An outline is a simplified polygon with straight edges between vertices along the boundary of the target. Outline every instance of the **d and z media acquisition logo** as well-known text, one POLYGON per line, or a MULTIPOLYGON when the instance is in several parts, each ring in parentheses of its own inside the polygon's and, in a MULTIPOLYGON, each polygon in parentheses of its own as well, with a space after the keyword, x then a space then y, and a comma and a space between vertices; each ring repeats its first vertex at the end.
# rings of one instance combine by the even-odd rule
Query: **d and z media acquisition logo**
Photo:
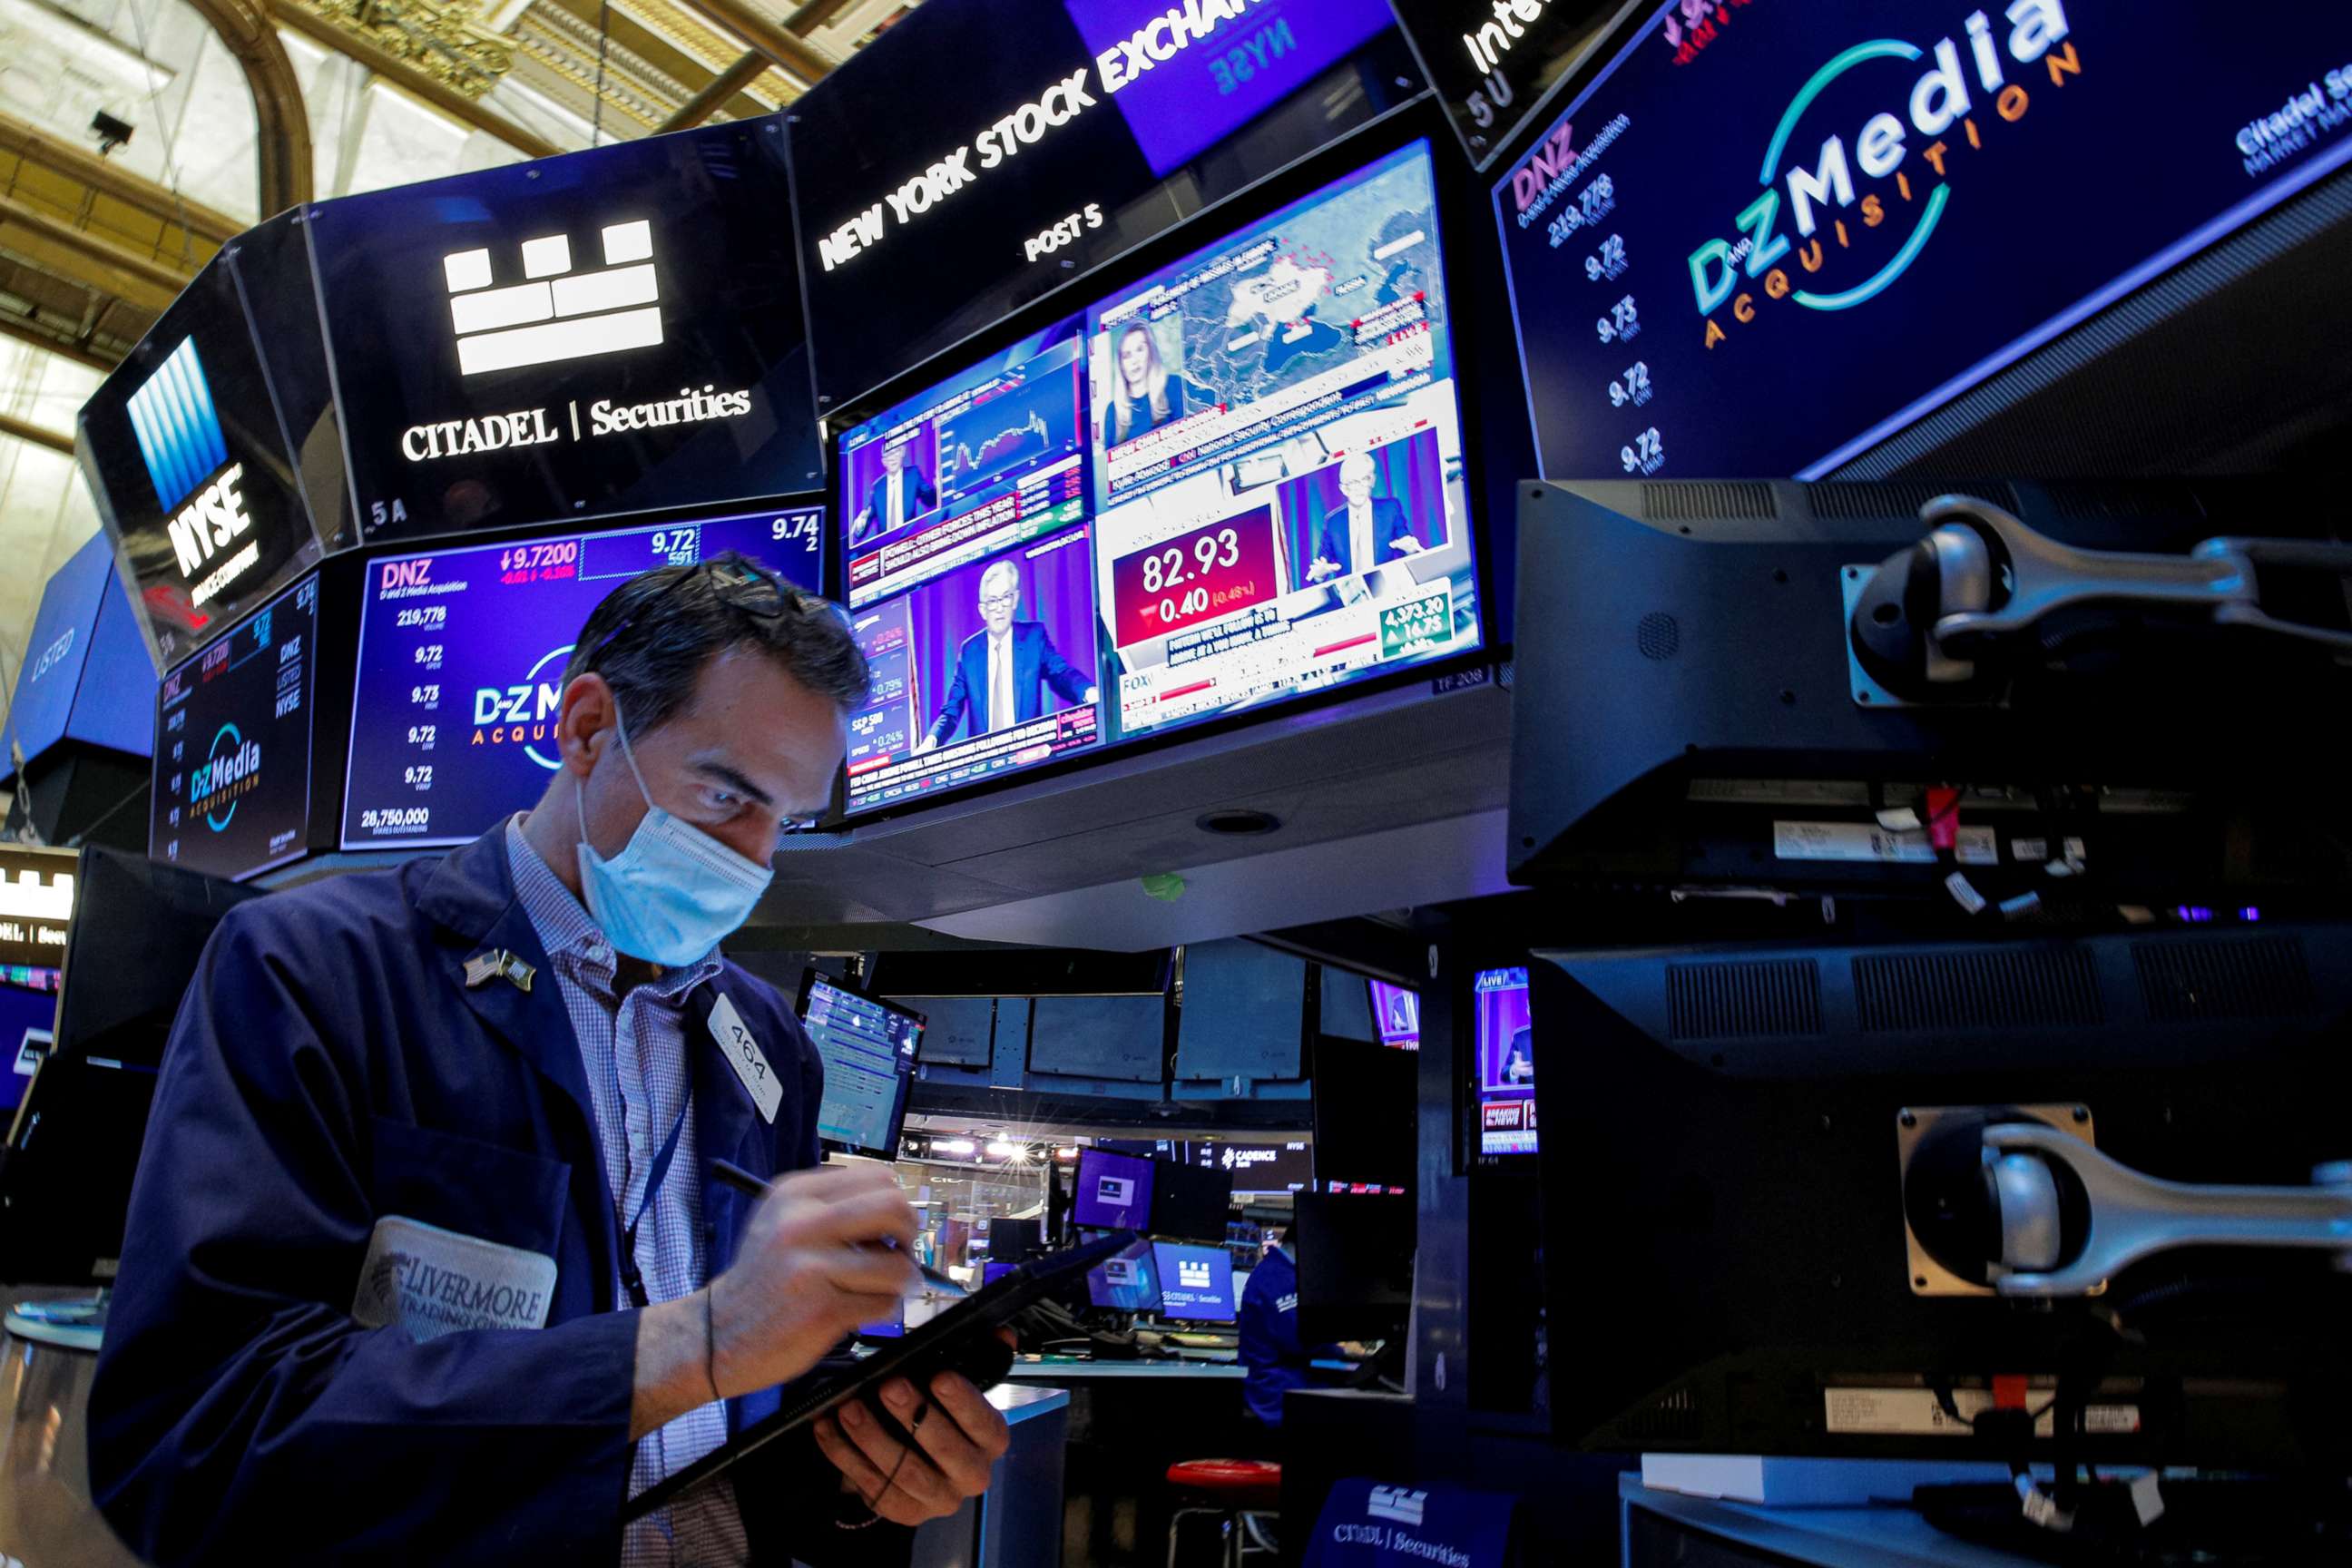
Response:
POLYGON ((553 745, 553 731, 562 702, 562 676, 575 644, 565 644, 543 655, 526 673, 521 682, 507 686, 477 688, 473 699, 473 745, 520 745, 533 763, 551 773, 559 768, 560 757, 553 745))
POLYGON ((242 463, 230 461, 221 423, 195 344, 192 338, 184 340, 127 399, 126 412, 160 504, 181 577, 188 584, 191 606, 202 607, 258 560, 258 541, 248 541, 215 567, 215 558, 250 531, 252 521, 241 495, 242 463))
POLYGON ((1950 179, 1970 155, 2028 118, 2036 91, 2059 91, 2083 69, 2060 0, 2019 0, 2006 8, 2007 36, 2000 38, 1983 10, 1969 15, 1963 25, 1964 42, 1948 35, 1927 50, 1902 39, 1880 38, 1856 43, 1826 61, 1789 101, 1762 157, 1759 196, 1733 220, 1741 239, 1711 238, 1689 254, 1689 271, 1709 351, 1731 336, 1717 315, 1727 304, 1734 329, 1755 321, 1759 311, 1783 300, 1812 311, 1839 312, 1866 304, 1901 279, 1929 244, 1951 198, 1950 179), (1821 93, 1848 73, 1867 67, 1888 78, 1886 109, 1868 116, 1853 137, 1806 125, 1808 111, 1821 93), (1927 68, 1909 79, 1907 95, 1883 61, 1927 68), (2047 88, 2011 78, 2019 67, 2029 80, 2046 72, 2047 88), (1904 237, 1889 257, 1881 235, 1904 237))
POLYGON ((190 772, 187 784, 189 811, 203 814, 209 828, 215 833, 226 831, 234 818, 239 800, 258 785, 263 752, 258 742, 243 737, 234 722, 222 724, 207 749, 207 759, 190 772))

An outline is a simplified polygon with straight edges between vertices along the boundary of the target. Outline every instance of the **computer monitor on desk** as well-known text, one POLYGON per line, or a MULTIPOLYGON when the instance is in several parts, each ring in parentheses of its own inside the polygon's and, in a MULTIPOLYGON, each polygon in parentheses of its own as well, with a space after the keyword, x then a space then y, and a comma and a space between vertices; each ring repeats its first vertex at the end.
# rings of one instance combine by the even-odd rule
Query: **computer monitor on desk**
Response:
POLYGON ((1414 1200, 1391 1194, 1301 1194, 1297 1197, 1292 1237, 1297 1259, 1297 1311, 1300 1338, 1310 1345, 1343 1341, 1388 1341, 1402 1337, 1407 1325, 1412 1302, 1416 1230, 1414 1200))
POLYGON ((0 1276, 17 1284, 110 1284, 121 1252, 128 1202, 165 1041, 210 935, 229 908, 258 892, 218 878, 158 864, 117 850, 89 847, 79 861, 77 899, 66 949, 55 1044, 26 1090, 0 1157, 0 1276))
POLYGON ((1158 1242, 1152 1245, 1160 1292, 1160 1315, 1167 1321, 1188 1323, 1234 1323, 1238 1317, 1231 1256, 1223 1247, 1158 1242))
POLYGON ((2336 1477, 2352 1466, 2352 1435, 2307 1414, 2352 1402, 2352 1363, 2341 1330, 2352 1310, 2352 1186, 2336 1163, 2352 1157, 2342 1106, 2352 1034, 2352 922, 1925 943, 1532 952, 1537 1095, 1546 1102, 1540 1181, 1551 1343, 1607 1346, 1549 1385, 1556 1437, 1599 1449, 2065 1461, 2193 1466, 2336 1477))

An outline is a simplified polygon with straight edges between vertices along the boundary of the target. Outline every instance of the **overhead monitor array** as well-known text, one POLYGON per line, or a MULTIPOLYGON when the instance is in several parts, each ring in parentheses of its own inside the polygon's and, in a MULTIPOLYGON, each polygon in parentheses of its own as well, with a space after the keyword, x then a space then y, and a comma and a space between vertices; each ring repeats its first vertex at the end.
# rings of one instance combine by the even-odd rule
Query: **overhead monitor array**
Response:
POLYGON ((977 364, 943 378, 840 434, 835 500, 855 624, 877 676, 873 701, 853 719, 846 804, 853 816, 1005 773, 1479 647, 1481 637, 1452 336, 1430 145, 1423 140, 1363 165, 977 364))

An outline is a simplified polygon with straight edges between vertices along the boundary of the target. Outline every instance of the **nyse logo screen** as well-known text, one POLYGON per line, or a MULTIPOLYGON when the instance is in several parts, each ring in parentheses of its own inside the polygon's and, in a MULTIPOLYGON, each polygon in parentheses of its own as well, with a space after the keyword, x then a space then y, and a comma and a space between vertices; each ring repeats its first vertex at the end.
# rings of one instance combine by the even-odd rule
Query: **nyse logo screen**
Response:
POLYGON ((253 525, 242 492, 244 464, 231 460, 223 426, 194 338, 184 339, 127 400, 127 413, 159 505, 169 514, 167 530, 179 574, 193 606, 204 607, 259 562, 259 543, 246 539, 253 525))
POLYGON ((596 606, 616 588, 649 570, 689 568, 731 551, 803 588, 816 585, 820 512, 803 510, 719 515, 667 524, 485 545, 377 561, 372 567, 364 598, 341 841, 345 847, 462 843, 538 800, 562 764, 557 738, 567 670, 580 630, 596 606))

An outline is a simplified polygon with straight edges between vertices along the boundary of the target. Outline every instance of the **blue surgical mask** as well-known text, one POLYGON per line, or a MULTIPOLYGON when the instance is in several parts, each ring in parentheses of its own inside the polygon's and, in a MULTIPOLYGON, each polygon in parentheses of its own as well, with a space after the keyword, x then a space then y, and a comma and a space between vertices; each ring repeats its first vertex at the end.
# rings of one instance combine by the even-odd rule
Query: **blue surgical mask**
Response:
POLYGON ((742 926, 772 878, 772 868, 748 859, 654 804, 637 767, 616 705, 616 727, 621 752, 648 808, 623 851, 610 859, 601 857, 585 837, 584 798, 575 773, 575 796, 581 805, 582 837, 577 848, 577 863, 588 910, 614 948, 625 954, 670 968, 694 963, 742 926))

